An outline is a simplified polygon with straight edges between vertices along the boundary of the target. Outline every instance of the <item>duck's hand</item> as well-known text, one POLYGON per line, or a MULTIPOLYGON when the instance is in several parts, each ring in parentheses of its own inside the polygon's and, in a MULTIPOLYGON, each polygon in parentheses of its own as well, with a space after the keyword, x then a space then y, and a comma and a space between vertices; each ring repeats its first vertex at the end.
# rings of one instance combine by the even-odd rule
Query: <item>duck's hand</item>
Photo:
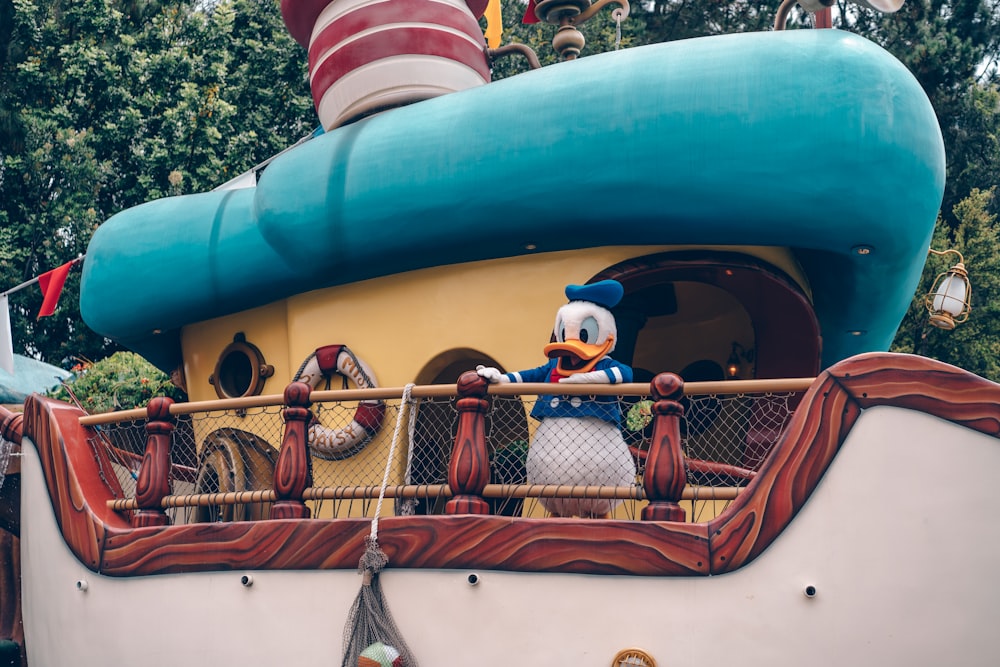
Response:
POLYGON ((479 365, 476 369, 478 375, 486 380, 491 384, 506 383, 510 381, 505 374, 500 371, 496 368, 479 365))
POLYGON ((611 383, 608 374, 603 371, 600 370, 581 373, 576 373, 567 377, 560 378, 559 383, 565 383, 592 384, 603 383, 611 383))

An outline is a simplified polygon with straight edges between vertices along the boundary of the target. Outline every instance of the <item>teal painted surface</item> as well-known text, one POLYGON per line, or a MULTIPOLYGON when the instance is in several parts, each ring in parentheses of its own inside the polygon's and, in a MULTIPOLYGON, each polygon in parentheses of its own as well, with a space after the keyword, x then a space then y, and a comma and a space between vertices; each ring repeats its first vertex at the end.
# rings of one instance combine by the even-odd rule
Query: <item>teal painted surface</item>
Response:
POLYGON ((133 348, 163 367, 176 362, 178 327, 314 289, 431 266, 524 254, 529 242, 540 252, 625 244, 740 244, 792 246, 810 280, 824 339, 824 366, 856 353, 887 348, 915 289, 944 187, 944 151, 935 116, 922 90, 902 65, 878 47, 854 35, 831 29, 704 38, 592 56, 389 112, 328 133, 278 158, 265 170, 257 189, 159 200, 118 214, 97 231, 85 262, 81 308, 90 327, 133 348), (862 243, 875 249, 861 257, 850 250, 862 243))
POLYGON ((32 393, 44 393, 58 386, 61 382, 69 377, 71 373, 58 367, 21 355, 15 354, 13 360, 14 373, 10 374, 4 369, 0 368, 0 404, 11 404, 22 403, 32 393))

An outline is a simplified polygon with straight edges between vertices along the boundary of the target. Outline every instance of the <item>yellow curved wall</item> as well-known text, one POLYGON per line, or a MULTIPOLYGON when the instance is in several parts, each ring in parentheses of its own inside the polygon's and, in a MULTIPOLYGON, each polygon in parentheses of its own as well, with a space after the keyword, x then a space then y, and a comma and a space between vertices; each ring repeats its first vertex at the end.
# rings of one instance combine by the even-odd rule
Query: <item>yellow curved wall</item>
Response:
MULTIPOLYGON (((427 375, 426 364, 457 349, 470 349, 494 358, 505 371, 532 368, 546 361, 541 350, 548 341, 557 309, 565 303, 564 287, 569 283, 581 284, 608 267, 625 260, 669 250, 664 247, 612 247, 578 251, 541 254, 427 269, 309 292, 281 302, 186 327, 181 333, 189 398, 194 401, 218 398, 208 381, 219 355, 239 332, 259 348, 275 372, 262 389, 264 394, 280 394, 306 357, 318 347, 336 343, 345 344, 371 367, 380 387, 399 387, 427 375)), ((397 401, 390 401, 382 430, 363 451, 344 462, 313 461, 316 484, 380 484, 396 418, 397 401)), ((785 271, 804 286, 800 270, 785 250, 768 248, 716 248, 712 250, 734 250, 758 257, 785 271)), ((209 430, 223 426, 252 430, 251 421, 234 418, 202 426, 197 436, 199 443, 209 430)), ((405 461, 405 444, 396 455, 392 484, 401 482, 405 461)), ((362 515, 363 503, 344 504, 336 511, 340 515, 362 515)), ((270 435, 281 430, 275 414, 267 428, 270 435)), ((276 448, 280 443, 273 437, 266 437, 276 448)), ((332 502, 320 511, 329 514, 332 502)), ((720 349, 729 350, 727 339, 720 349)))
MULTIPOLYGON (((346 344, 372 367, 380 386, 401 386, 414 380, 428 361, 454 348, 470 348, 494 357, 507 370, 530 368, 545 362, 540 350, 548 341, 557 309, 565 303, 564 286, 583 283, 604 269, 624 260, 669 250, 665 247, 611 247, 570 252, 548 253, 427 269, 309 292, 284 301, 186 327, 181 334, 190 400, 211 400, 217 397, 208 379, 221 352, 239 331, 260 350, 276 372, 265 384, 264 393, 281 393, 303 360, 319 346, 336 343, 346 344)), ((775 248, 732 249, 761 258, 788 273, 805 288, 802 273, 786 251, 775 248)))

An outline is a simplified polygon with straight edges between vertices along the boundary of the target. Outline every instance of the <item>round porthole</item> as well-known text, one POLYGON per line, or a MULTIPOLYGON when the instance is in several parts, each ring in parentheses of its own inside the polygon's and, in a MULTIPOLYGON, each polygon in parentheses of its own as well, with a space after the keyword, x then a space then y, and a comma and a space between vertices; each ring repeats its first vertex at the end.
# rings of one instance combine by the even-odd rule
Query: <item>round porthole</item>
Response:
POLYGON ((612 667, 656 667, 656 663, 650 655, 641 649, 631 648, 619 652, 615 657, 612 663, 612 667))
POLYGON ((257 347, 246 341, 244 333, 237 333, 232 342, 224 349, 217 362, 214 373, 209 379, 219 398, 234 398, 258 395, 262 392, 266 379, 274 374, 274 368, 266 363, 262 354, 257 347))

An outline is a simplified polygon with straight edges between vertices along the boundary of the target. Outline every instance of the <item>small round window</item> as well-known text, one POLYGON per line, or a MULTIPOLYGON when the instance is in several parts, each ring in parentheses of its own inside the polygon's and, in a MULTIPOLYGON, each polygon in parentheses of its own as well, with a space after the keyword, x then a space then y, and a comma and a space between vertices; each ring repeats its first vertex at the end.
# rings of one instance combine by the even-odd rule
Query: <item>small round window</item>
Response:
POLYGON ((615 657, 612 663, 612 667, 656 667, 656 663, 650 655, 644 651, 639 649, 631 648, 619 652, 615 657))
POLYGON ((262 392, 266 379, 274 373, 273 366, 266 364, 263 355, 257 347, 246 341, 244 333, 238 333, 232 342, 222 352, 215 367, 215 371, 209 380, 220 398, 234 398, 258 395, 262 392))

